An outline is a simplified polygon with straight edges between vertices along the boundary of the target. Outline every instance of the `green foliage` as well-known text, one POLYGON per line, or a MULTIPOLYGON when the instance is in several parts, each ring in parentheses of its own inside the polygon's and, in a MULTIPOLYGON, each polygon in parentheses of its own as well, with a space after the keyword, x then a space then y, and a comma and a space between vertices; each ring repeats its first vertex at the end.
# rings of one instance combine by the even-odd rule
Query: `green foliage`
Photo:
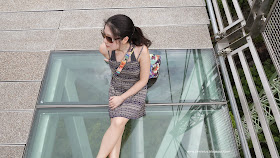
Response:
POLYGON ((278 135, 280 138, 277 126, 274 124, 275 125, 271 125, 270 128, 272 133, 274 134, 278 134, 278 135))
POLYGON ((267 147, 262 147, 264 157, 267 158, 271 158, 270 152, 269 151, 267 147))
POLYGON ((265 137, 264 137, 263 133, 259 134, 258 133, 258 138, 260 143, 266 143, 265 137))
POLYGON ((278 143, 280 142, 280 137, 278 136, 274 136, 274 140, 277 144, 278 143))
POLYGON ((280 134, 277 127, 276 123, 275 123, 271 125, 270 126, 270 127, 274 140, 278 151, 280 151, 280 134))
POLYGON ((234 130, 236 128, 236 124, 234 120, 234 117, 231 111, 229 112, 232 123, 234 130))
POLYGON ((266 74, 269 80, 271 78, 276 71, 276 70, 271 60, 269 59, 267 60, 263 63, 263 66, 266 74))

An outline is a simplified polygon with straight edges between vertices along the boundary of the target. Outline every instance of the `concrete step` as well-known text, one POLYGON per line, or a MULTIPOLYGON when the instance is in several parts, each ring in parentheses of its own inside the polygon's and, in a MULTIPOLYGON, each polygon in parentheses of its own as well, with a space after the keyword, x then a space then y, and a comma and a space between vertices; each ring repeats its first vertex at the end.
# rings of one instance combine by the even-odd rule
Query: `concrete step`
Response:
POLYGON ((0 134, 1 132, 0 139, 0 144, 13 144, 22 145, 26 144, 28 137, 29 132, 31 124, 34 111, 32 110, 28 111, 1 111, 0 114, 0 120, 1 118, 0 125, 0 134))
POLYGON ((33 11, 56 10, 62 10, 85 9, 91 9, 114 8, 128 8, 151 7, 169 7, 192 6, 205 6, 205 4, 204 0, 175 0, 177 1, 171 0, 132 0, 134 1, 121 0, 115 1, 117 0, 105 0, 107 1, 101 0, 58 0, 23 0, 17 1, 5 0, 1 0, 0 3, 0 12, 8 12, 29 11, 33 11))
POLYGON ((115 14, 123 14, 127 15, 134 21, 135 25, 140 26, 167 26, 174 25, 181 26, 203 24, 209 24, 209 21, 206 9, 205 7, 181 7, 177 8, 144 8, 122 9, 113 9, 91 10, 81 10, 59 11, 33 12, 2 13, 0 15, 0 30, 19 30, 42 29, 58 29, 81 28, 93 28, 97 27, 102 28, 104 24, 104 20, 115 14))
POLYGON ((5 146, 1 145, 0 148, 0 156, 1 154, 0 158, 6 158, 10 157, 17 158, 23 157, 22 156, 24 149, 25 145, 7 145, 5 146))
POLYGON ((62 19, 60 27, 62 28, 81 28, 86 27, 90 28, 95 27, 103 27, 104 19, 106 19, 113 15, 118 14, 124 14, 130 17, 134 21, 135 25, 140 26, 167 26, 174 25, 183 26, 195 24, 209 24, 209 20, 207 14, 206 7, 181 7, 179 8, 144 8, 122 9, 112 9, 98 10, 76 11, 65 11, 62 19))
MULTIPOLYGON (((75 29, 53 30, 43 30, 21 31, 1 31, 0 34, 0 51, 33 51, 56 50, 98 50, 99 46, 103 40, 100 32, 101 28, 94 28, 92 29, 75 29)), ((212 48, 212 44, 210 38, 210 36, 207 25, 190 25, 186 26, 172 26, 150 27, 142 27, 144 33, 153 43, 151 47, 153 49, 195 49, 212 48)))
MULTIPOLYGON (((35 81, 39 82, 42 80, 44 72, 47 62, 49 54, 49 50, 45 52, 0 52, 0 81, 35 81)), ((7 46, 11 49, 21 51, 25 50, 21 47, 17 47, 18 44, 27 46, 25 48, 31 49, 33 46, 31 45, 36 45, 42 42, 36 40, 31 42, 27 41, 13 41, 13 39, 9 38, 12 42, 7 46)), ((9 102, 15 105, 9 105, 12 106, 23 106, 20 108, 25 109, 30 108, 29 102, 27 105, 18 105, 24 103, 20 101, 21 95, 25 95, 30 94, 29 99, 31 99, 34 91, 35 94, 36 89, 24 89, 29 93, 19 95, 18 94, 19 98, 14 98, 15 100, 9 102)), ((12 85, 1 83, 0 87, 5 87, 9 89, 18 89, 18 87, 25 87, 29 84, 12 85)), ((13 109, 8 105, 4 105, 0 108, 8 109, 13 109)), ((30 32, 25 32, 24 36, 29 37, 30 32)), ((0 96, 10 92, 4 92, 0 91, 0 96)), ((17 37, 20 39, 25 39, 22 37, 17 37)), ((3 95, 3 100, 5 103, 5 98, 3 95)), ((12 36, 15 33, 10 33, 12 38, 12 36)), ((0 38, 0 42, 4 39, 0 38)), ((33 86, 37 85, 34 82, 33 86)), ((3 104, 1 99, 0 104, 3 104)), ((34 100, 32 100, 32 103, 34 103, 34 100)), ((45 39, 40 39, 43 40, 45 39)), ((9 94, 12 95, 14 94, 9 94)))
MULTIPOLYGON (((21 110, 32 109, 32 111, 35 107, 38 94, 41 82, 0 82, 0 99, 1 97, 0 104, 0 110, 21 110)), ((14 72, 13 71, 13 70, 4 70, 8 73, 14 72)), ((12 67, 15 69, 19 69, 22 67, 16 66, 12 67)), ((22 65, 20 66, 24 67, 26 66, 22 65)), ((3 70, 2 68, 0 71, 4 71, 3 70)), ((11 63, 7 63, 5 64, 9 64, 11 63)))
POLYGON ((74 9, 81 8, 85 9, 100 8, 130 8, 149 7, 171 7, 190 6, 205 6, 205 4, 204 0, 156 0, 133 0, 129 1, 125 0, 117 0, 119 1, 113 0, 105 0, 107 1, 101 0, 76 0, 69 2, 65 3, 65 9, 74 9))
POLYGON ((55 45, 58 34, 58 30, 32 30, 30 31, 0 31, 0 51, 33 51, 31 50, 40 51, 47 51, 53 49, 55 45))
POLYGON ((0 29, 1 31, 6 30, 23 30, 42 29, 57 29, 59 26, 60 21, 62 17, 62 11, 48 11, 44 12, 18 12, 4 13, 0 13, 0 29))

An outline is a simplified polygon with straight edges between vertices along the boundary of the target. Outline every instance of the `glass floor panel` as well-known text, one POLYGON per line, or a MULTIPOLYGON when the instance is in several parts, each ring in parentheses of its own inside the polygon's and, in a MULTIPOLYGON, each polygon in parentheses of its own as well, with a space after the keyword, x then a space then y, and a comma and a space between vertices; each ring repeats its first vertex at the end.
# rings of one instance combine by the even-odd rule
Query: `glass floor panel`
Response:
MULTIPOLYGON (((187 102, 192 103, 225 101, 224 96, 218 71, 212 49, 192 49, 188 50, 150 50, 150 53, 161 55, 160 75, 154 84, 149 88, 146 101, 148 103, 183 103, 187 102)), ((60 51, 51 53, 41 90, 38 102, 39 105, 90 104, 108 104, 108 91, 111 78, 111 72, 108 65, 103 61, 104 57, 97 51, 60 51)))
MULTIPOLYGON (((209 158, 213 157, 222 158, 226 157, 228 158, 239 157, 235 142, 230 119, 228 113, 227 105, 196 105, 194 106, 150 106, 146 107, 146 111, 147 115, 137 120, 130 120, 127 124, 122 140, 121 158, 185 158, 189 157, 196 158, 209 158)), ((37 109, 28 143, 24 157, 27 158, 68 158, 73 157, 78 158, 95 158, 99 149, 102 138, 110 123, 108 114, 107 107, 100 107, 98 108, 47 108, 37 109)))

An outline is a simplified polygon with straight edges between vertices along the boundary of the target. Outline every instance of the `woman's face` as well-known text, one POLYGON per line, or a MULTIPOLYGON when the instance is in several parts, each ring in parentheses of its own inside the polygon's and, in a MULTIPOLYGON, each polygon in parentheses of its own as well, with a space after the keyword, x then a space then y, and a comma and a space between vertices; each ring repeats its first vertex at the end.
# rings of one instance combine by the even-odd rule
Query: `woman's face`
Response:
POLYGON ((115 40, 116 37, 113 37, 112 31, 110 29, 106 24, 103 31, 103 32, 107 38, 109 38, 114 39, 111 41, 113 41, 112 43, 108 40, 105 38, 103 38, 103 42, 105 43, 107 50, 113 51, 111 50, 117 50, 119 48, 120 40, 118 39, 115 40))

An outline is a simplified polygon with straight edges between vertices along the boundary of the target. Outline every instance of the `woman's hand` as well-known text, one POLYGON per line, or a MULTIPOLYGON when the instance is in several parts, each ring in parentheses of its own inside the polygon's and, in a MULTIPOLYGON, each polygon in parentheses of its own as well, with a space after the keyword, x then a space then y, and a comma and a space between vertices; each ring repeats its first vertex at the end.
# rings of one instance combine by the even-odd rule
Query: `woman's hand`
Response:
POLYGON ((113 96, 109 98, 109 106, 111 109, 115 109, 117 107, 122 103, 123 103, 124 99, 123 97, 119 96, 113 96))
POLYGON ((109 59, 105 58, 104 61, 108 64, 109 63, 109 59))

